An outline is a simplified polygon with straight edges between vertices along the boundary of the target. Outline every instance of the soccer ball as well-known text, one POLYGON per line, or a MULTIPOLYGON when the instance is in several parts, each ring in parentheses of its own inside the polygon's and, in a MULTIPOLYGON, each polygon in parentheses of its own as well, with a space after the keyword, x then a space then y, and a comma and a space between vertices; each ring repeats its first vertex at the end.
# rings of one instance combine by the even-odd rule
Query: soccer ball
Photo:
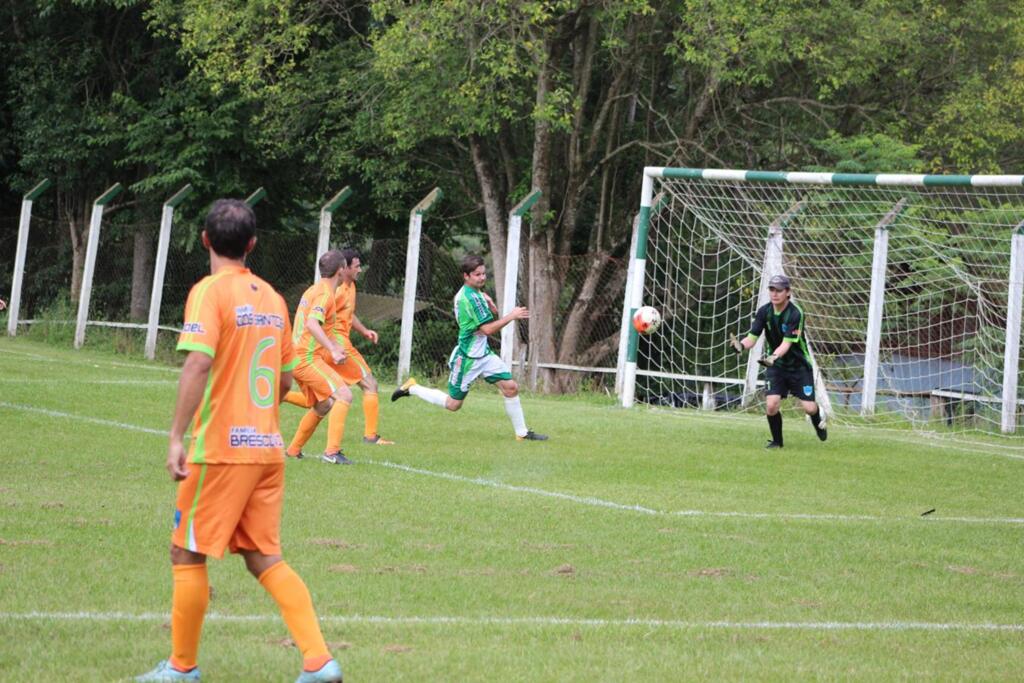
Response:
POLYGON ((651 334, 659 327, 662 321, 661 314, 654 308, 650 306, 642 306, 634 312, 632 319, 633 325, 639 334, 651 334))

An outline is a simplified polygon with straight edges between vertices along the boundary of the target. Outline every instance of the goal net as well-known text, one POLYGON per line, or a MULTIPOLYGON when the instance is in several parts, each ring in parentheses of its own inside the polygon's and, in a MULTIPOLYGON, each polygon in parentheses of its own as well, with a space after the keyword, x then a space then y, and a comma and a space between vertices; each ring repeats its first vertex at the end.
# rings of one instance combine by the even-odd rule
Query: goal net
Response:
POLYGON ((1019 359, 1021 298, 1024 281, 1024 189, 1021 176, 938 176, 760 172, 646 168, 633 278, 626 294, 630 309, 647 304, 660 310, 665 321, 655 335, 641 336, 623 326, 632 339, 622 385, 622 402, 722 410, 763 410, 763 375, 756 361, 764 353, 762 340, 748 353, 737 355, 725 343, 731 333, 744 337, 756 309, 767 302, 767 279, 780 273, 791 277, 793 299, 806 313, 805 337, 814 360, 816 393, 831 421, 926 429, 934 433, 1002 435, 1004 446, 1024 449, 1019 359))

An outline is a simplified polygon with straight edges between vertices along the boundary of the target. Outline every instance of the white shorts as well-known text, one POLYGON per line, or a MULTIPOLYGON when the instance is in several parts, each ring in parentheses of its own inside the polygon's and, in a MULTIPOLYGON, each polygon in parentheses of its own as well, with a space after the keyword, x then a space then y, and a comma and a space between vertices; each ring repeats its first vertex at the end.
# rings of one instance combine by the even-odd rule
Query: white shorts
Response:
POLYGON ((482 376, 486 382, 493 384, 499 381, 512 379, 511 373, 500 357, 491 352, 479 358, 470 358, 460 353, 456 346, 449 359, 450 373, 448 383, 448 392, 450 397, 457 400, 463 400, 468 394, 469 388, 473 381, 482 376))

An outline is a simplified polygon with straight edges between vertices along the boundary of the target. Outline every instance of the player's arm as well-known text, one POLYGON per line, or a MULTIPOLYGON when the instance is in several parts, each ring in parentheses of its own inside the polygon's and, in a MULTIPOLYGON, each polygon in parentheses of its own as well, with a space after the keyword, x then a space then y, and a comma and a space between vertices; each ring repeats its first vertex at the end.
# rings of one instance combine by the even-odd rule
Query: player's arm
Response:
POLYGON ((495 303, 491 297, 485 292, 481 291, 480 293, 483 298, 491 311, 493 316, 497 318, 499 313, 498 309, 495 303))
POLYGON ((166 466, 173 480, 178 481, 184 479, 188 473, 186 465, 186 451, 184 445, 184 435, 202 399, 213 359, 210 355, 201 351, 191 351, 186 358, 179 381, 176 405, 171 428, 166 466))
POLYGON ((746 336, 741 339, 737 339, 735 335, 730 335, 729 342, 730 347, 737 353, 741 353, 752 348, 756 343, 765 328, 766 322, 766 309, 763 307, 756 312, 752 321, 751 326, 746 336))
POLYGON ((377 344, 379 337, 377 332, 366 327, 354 313, 352 319, 352 327, 365 338, 375 344, 377 344))
POLYGON ((514 320, 529 319, 529 310, 524 307, 515 307, 506 316, 481 324, 478 329, 484 334, 489 336, 496 333, 508 324, 514 320))
POLYGON ((333 339, 325 332, 319 320, 315 316, 309 315, 304 322, 305 327, 319 344, 329 352, 335 363, 342 363, 345 359, 345 352, 342 346, 333 339))

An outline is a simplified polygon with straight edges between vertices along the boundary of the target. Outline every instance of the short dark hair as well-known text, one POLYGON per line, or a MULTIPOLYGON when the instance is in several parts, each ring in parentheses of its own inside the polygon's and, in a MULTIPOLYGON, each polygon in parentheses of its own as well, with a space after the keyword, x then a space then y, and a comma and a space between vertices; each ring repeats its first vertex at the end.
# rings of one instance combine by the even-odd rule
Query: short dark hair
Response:
POLYGON ((463 274, 467 275, 471 273, 481 266, 485 264, 483 257, 475 254, 468 254, 462 259, 461 266, 461 270, 463 274))
POLYGON ((345 267, 351 267, 353 259, 361 259, 360 251, 353 247, 344 247, 339 250, 345 262, 345 267))
POLYGON ((337 273, 339 269, 345 266, 346 262, 341 251, 334 249, 326 252, 319 258, 318 265, 321 277, 328 278, 332 277, 337 273))
POLYGON ((251 207, 241 200, 233 199, 218 199, 212 205, 205 219, 204 228, 213 251, 221 256, 232 259, 239 259, 245 256, 247 246, 256 233, 256 217, 251 207))

